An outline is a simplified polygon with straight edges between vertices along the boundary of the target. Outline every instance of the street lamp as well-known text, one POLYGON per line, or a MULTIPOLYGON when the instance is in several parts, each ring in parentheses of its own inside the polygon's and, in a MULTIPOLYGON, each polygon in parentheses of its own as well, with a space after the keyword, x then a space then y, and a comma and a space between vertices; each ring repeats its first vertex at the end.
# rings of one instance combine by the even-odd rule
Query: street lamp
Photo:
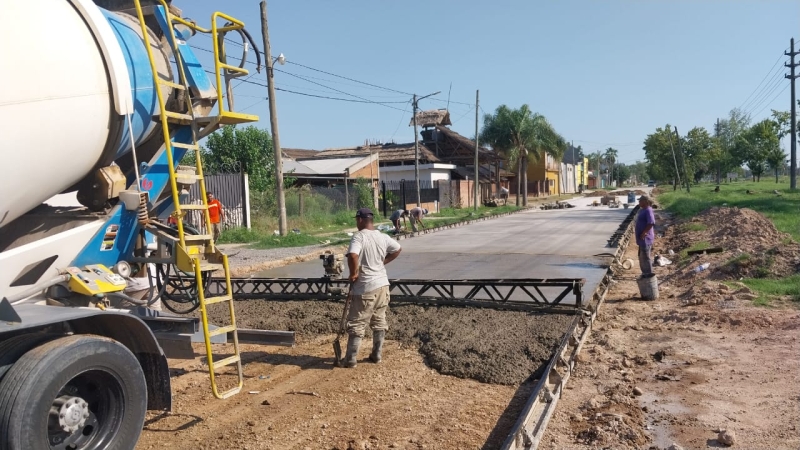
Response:
POLYGON ((421 206, 420 184, 419 175, 419 147, 418 143, 417 120, 416 120, 418 105, 418 101, 431 96, 439 94, 440 90, 436 92, 419 98, 414 94, 413 98, 413 115, 412 113, 414 130, 415 148, 415 178, 417 206, 421 206))

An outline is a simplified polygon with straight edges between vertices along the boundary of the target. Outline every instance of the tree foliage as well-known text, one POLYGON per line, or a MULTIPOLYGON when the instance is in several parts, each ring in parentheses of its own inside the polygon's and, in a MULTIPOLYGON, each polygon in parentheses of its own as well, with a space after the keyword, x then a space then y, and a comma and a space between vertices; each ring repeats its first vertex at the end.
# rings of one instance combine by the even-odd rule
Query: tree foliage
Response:
MULTIPOLYGON (((543 115, 533 112, 527 104, 523 104, 519 109, 512 109, 505 105, 499 106, 493 114, 485 114, 484 119, 484 124, 481 134, 481 140, 487 143, 506 160, 510 161, 510 167, 517 168, 518 192, 526 192, 527 180, 527 162, 532 161, 537 161, 549 154, 556 160, 562 159, 566 148, 566 140, 556 132, 552 126, 543 115)), ((517 204, 527 205, 527 196, 523 194, 521 199, 517 195, 517 204)))
POLYGON ((268 131, 251 126, 239 128, 232 126, 223 126, 222 128, 209 136, 205 147, 201 151, 205 171, 209 173, 221 173, 239 169, 249 174, 250 189, 262 192, 273 189, 275 185, 274 155, 272 139, 268 131))
POLYGON ((754 178, 759 180, 769 167, 777 172, 785 163, 785 155, 780 149, 780 138, 786 131, 788 117, 777 111, 773 111, 773 118, 764 120, 752 125, 749 117, 739 109, 733 109, 726 119, 719 121, 713 137, 707 129, 700 127, 693 128, 684 136, 677 136, 669 124, 646 137, 644 144, 647 172, 650 177, 659 181, 676 180, 676 175, 683 181, 684 177, 694 182, 715 174, 718 182, 724 173, 741 170, 742 166, 747 166, 754 178))

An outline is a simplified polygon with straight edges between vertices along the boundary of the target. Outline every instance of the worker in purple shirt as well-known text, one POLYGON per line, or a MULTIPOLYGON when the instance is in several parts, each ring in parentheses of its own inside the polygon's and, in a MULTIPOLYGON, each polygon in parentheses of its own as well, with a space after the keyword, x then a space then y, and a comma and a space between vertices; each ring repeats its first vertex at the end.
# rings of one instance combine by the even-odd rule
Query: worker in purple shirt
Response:
POLYGON ((647 277, 654 273, 653 269, 652 248, 655 237, 654 229, 655 221, 654 214, 652 208, 652 201, 646 195, 642 195, 638 202, 640 209, 637 216, 635 224, 635 230, 636 242, 639 248, 638 256, 642 277, 647 277))

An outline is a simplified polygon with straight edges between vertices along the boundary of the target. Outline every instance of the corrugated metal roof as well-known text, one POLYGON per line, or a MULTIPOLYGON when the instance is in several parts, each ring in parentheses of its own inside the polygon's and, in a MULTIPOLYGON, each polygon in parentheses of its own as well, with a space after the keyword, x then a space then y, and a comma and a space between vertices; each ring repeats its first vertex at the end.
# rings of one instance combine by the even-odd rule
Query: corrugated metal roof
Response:
POLYGON ((317 159, 312 160, 308 159, 301 162, 319 174, 337 174, 344 173, 346 169, 347 169, 370 156, 359 156, 361 157, 343 158, 317 159))
POLYGON ((350 168, 360 162, 369 158, 369 155, 346 158, 333 158, 305 159, 301 161, 290 160, 284 161, 284 170, 288 172, 290 168, 294 168, 296 174, 315 175, 339 175, 344 173, 346 169, 350 168))
POLYGON ((285 173, 307 174, 316 174, 312 169, 300 162, 291 159, 287 159, 282 162, 284 174, 285 173))

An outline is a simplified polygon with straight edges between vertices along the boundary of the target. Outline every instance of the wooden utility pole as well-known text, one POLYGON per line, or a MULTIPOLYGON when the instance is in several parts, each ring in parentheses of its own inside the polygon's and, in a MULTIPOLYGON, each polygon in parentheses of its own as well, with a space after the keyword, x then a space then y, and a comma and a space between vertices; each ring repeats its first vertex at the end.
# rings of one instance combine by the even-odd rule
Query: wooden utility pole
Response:
POLYGON ((675 132, 682 161, 683 173, 687 191, 687 193, 690 193, 690 181, 687 173, 685 161, 685 153, 683 152, 679 133, 678 132, 677 127, 674 127, 675 132))
POLYGON ((681 184, 680 181, 680 176, 677 163, 674 147, 672 143, 671 136, 671 132, 667 126, 666 131, 667 131, 673 157, 674 164, 675 168, 675 179, 673 185, 673 191, 677 190, 677 186, 681 184))
POLYGON ((478 127, 479 117, 479 90, 476 90, 475 122, 475 167, 474 174, 475 178, 474 201, 474 210, 477 211, 478 210, 479 202, 478 200, 480 187, 479 182, 479 136, 478 138, 479 131, 478 127))
MULTIPOLYGON (((719 155, 719 159, 717 161, 716 179, 716 183, 718 186, 721 182, 721 159, 722 155, 720 151, 719 155)), ((717 146, 721 146, 719 141, 720 125, 720 121, 717 117, 715 128, 715 136, 717 140, 717 146)))
POLYGON ((795 74, 795 69, 799 64, 795 62, 795 58, 800 52, 795 50, 793 37, 790 41, 790 52, 784 54, 790 56, 791 60, 790 64, 785 64, 785 66, 790 68, 790 75, 785 75, 785 77, 790 79, 791 87, 791 116, 790 133, 791 137, 790 166, 790 189, 794 190, 797 189, 797 182, 796 178, 797 170, 797 159, 796 155, 797 149, 797 122, 796 107, 797 103, 796 99, 795 82, 798 75, 795 74))
POLYGON ((275 97, 275 89, 273 79, 273 63, 268 33, 267 8, 266 0, 260 2, 262 32, 267 70, 267 80, 270 120, 273 144, 275 167, 275 172, 277 196, 277 202, 279 217, 279 232, 281 236, 287 236, 287 223, 284 190, 284 184, 282 166, 282 158, 279 135, 277 113, 275 97))

